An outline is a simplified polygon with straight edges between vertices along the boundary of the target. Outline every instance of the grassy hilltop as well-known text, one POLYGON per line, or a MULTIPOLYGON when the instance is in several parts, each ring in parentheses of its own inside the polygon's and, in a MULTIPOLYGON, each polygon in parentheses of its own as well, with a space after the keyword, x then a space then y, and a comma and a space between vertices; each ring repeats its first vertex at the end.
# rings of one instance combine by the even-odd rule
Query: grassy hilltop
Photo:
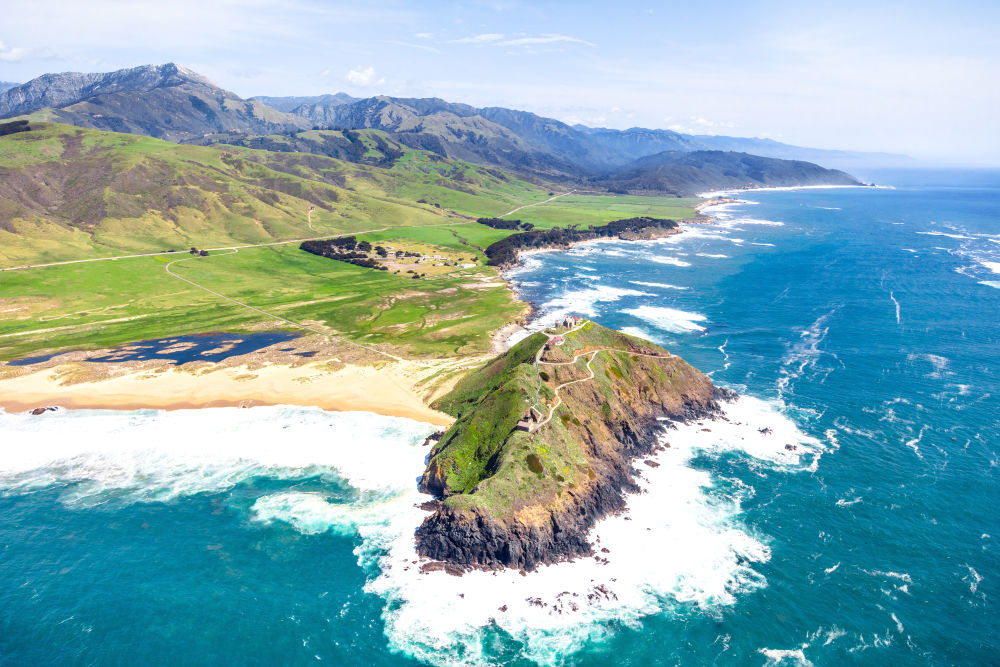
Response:
POLYGON ((465 566, 533 567, 538 564, 590 552, 584 536, 594 520, 621 507, 624 492, 633 488, 631 461, 655 448, 653 424, 658 417, 685 418, 714 411, 717 392, 706 376, 652 343, 589 322, 566 335, 563 344, 546 346, 548 336, 537 333, 464 378, 434 405, 458 418, 434 447, 421 486, 442 499, 437 512, 426 521, 418 534, 421 554, 465 566), (524 430, 516 428, 524 413, 533 407, 539 419, 524 430))

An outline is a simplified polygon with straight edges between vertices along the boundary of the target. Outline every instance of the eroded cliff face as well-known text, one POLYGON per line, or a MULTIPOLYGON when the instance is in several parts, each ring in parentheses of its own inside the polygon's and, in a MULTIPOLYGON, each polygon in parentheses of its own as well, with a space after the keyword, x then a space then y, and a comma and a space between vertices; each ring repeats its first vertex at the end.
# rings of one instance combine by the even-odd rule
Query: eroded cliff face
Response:
MULTIPOLYGON (((521 423, 526 430, 511 430, 493 449, 472 422, 478 410, 488 410, 489 392, 457 414, 460 418, 434 449, 420 486, 439 497, 417 534, 417 552, 454 569, 492 569, 508 567, 530 570, 542 564, 594 554, 586 536, 597 520, 624 509, 626 494, 637 491, 633 463, 660 448, 659 437, 672 420, 687 420, 715 414, 728 392, 714 388, 709 379, 679 358, 646 341, 592 325, 566 336, 566 343, 543 350, 537 370, 532 361, 521 363, 531 371, 519 374, 523 412, 532 404, 545 403, 540 427, 534 428, 530 419, 521 423), (462 467, 481 465, 479 476, 470 478, 462 467), (549 410, 557 404, 550 421, 544 422, 549 410), (543 400, 533 401, 536 389, 543 400), (537 384, 523 381, 534 376, 537 384)), ((491 377, 508 390, 512 378, 494 373, 491 377)))

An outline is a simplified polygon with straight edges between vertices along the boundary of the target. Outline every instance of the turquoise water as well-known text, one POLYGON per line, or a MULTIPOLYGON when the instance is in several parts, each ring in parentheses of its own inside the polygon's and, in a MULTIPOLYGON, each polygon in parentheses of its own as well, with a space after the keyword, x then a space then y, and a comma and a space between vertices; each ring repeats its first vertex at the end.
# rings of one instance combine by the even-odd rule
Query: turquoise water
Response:
POLYGON ((731 420, 667 434, 672 444, 630 507, 632 520, 598 527, 612 564, 571 563, 524 577, 418 575, 408 556, 421 498, 412 488, 426 452, 417 444, 432 428, 405 420, 287 408, 160 413, 57 412, 37 417, 0 414, 0 659, 4 664, 97 663, 405 664, 466 662, 579 664, 990 664, 998 653, 998 526, 1000 281, 1000 180, 988 174, 973 187, 908 185, 896 188, 777 191, 741 195, 751 202, 715 211, 719 222, 653 243, 595 243, 532 256, 513 277, 546 319, 569 311, 657 340, 721 382, 751 397, 730 410, 731 420), (584 601, 599 581, 617 598, 584 601), (801 456, 781 447, 794 440, 801 456), (533 595, 549 606, 524 604, 533 595))

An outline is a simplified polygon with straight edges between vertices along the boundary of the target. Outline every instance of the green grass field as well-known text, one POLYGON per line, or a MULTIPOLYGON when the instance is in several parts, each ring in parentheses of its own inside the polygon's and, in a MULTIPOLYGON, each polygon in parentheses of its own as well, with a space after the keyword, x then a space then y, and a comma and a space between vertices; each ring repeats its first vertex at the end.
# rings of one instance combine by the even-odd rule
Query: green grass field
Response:
POLYGON ((640 196, 614 195, 581 195, 571 194, 542 205, 524 209, 513 214, 508 218, 517 219, 535 224, 538 228, 547 228, 574 225, 585 227, 604 224, 619 219, 645 216, 678 220, 691 217, 695 214, 694 207, 698 200, 691 198, 648 197, 640 196))
MULTIPOLYGON (((0 272, 0 361, 41 353, 99 348, 143 339, 212 331, 284 328, 290 326, 171 277, 164 269, 174 259, 173 271, 206 287, 286 319, 319 327, 354 341, 387 346, 405 357, 437 357, 484 353, 489 347, 488 333, 513 319, 523 308, 500 283, 495 269, 485 266, 484 248, 512 233, 473 223, 473 216, 491 216, 548 199, 550 191, 496 170, 441 159, 409 149, 390 169, 354 164, 315 155, 179 145, 148 138, 53 125, 34 131, 0 138, 0 169, 9 178, 0 185, 0 267, 195 247, 221 247, 383 229, 358 236, 371 242, 436 248, 477 265, 472 268, 442 267, 423 278, 357 267, 306 253, 295 243, 216 251, 203 259, 175 253, 0 272), (51 188, 26 199, 17 183, 49 178, 51 188), (308 227, 305 212, 315 199, 321 201, 308 227), (41 206, 58 193, 58 206, 41 206)), ((544 227, 597 224, 640 215, 681 218, 692 216, 693 199, 571 195, 523 209, 511 216, 544 227)))

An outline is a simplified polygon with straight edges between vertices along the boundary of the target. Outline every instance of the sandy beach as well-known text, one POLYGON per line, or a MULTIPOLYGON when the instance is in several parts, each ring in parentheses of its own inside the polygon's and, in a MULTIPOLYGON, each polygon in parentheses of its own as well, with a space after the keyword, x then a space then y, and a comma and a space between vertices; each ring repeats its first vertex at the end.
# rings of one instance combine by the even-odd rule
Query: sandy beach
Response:
POLYGON ((192 371, 170 366, 154 369, 140 369, 113 377, 81 382, 66 382, 80 364, 57 366, 0 380, 0 406, 9 412, 24 411, 43 406, 58 406, 70 409, 182 409, 233 406, 285 405, 312 406, 335 411, 367 411, 383 415, 404 417, 440 426, 450 426, 452 418, 427 406, 423 397, 430 389, 421 386, 438 370, 405 362, 394 362, 377 365, 346 365, 337 370, 329 370, 313 364, 295 366, 279 365, 251 368, 240 366, 192 371))

